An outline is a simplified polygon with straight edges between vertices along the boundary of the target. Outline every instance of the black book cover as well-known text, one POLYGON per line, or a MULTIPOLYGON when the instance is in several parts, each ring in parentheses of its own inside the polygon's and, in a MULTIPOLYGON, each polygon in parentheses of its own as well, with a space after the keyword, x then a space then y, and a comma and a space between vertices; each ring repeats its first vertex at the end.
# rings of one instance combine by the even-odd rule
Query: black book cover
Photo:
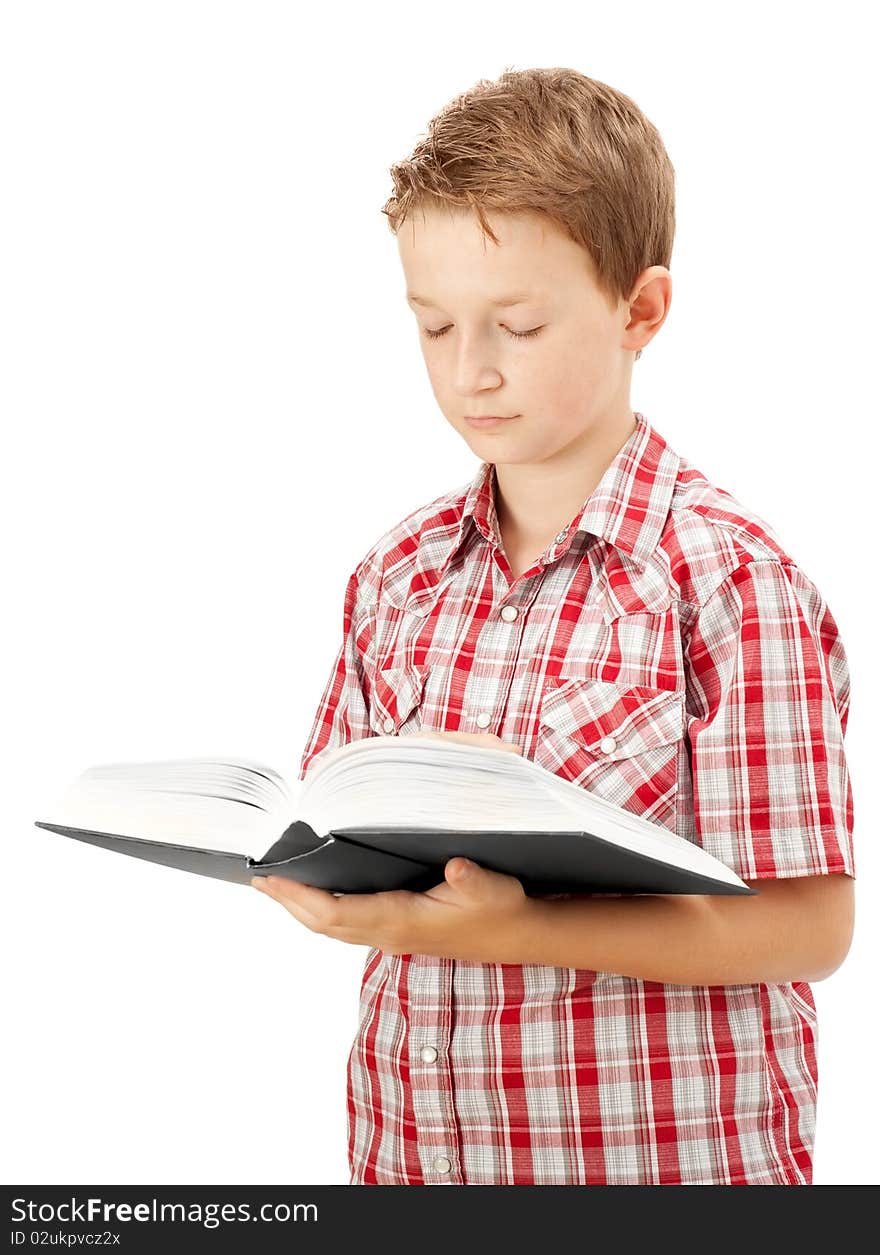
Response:
POLYGON ((321 838, 303 821, 294 821, 259 860, 240 854, 98 832, 38 821, 35 826, 118 852, 185 871, 245 885, 256 875, 279 875, 336 893, 367 893, 398 889, 424 891, 443 880, 446 861, 462 855, 488 868, 518 877, 529 896, 566 893, 755 894, 757 890, 715 879, 630 850, 585 832, 516 832, 362 827, 335 831, 321 838))

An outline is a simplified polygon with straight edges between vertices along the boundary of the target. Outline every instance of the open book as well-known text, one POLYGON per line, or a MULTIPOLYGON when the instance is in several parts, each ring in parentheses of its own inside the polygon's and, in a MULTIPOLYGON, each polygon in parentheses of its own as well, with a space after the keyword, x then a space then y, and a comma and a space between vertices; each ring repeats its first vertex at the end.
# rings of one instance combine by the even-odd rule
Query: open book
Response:
POLYGON ((438 738, 379 735, 324 752, 294 791, 273 769, 244 759, 196 758, 96 766, 83 773, 46 811, 35 826, 132 856, 190 872, 244 884, 257 875, 280 875, 336 893, 376 892, 393 889, 426 890, 443 880, 446 861, 460 854, 487 868, 518 877, 526 893, 535 896, 572 893, 755 894, 732 870, 697 845, 660 826, 596 796, 515 753, 438 738))

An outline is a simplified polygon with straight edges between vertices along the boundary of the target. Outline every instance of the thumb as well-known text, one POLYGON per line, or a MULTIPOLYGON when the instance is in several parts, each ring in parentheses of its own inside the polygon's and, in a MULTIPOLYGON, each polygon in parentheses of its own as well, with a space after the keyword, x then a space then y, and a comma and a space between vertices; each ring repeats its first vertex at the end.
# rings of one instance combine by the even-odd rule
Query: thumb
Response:
POLYGON ((458 856, 446 862, 446 879, 455 886, 471 883, 481 870, 479 865, 464 857, 458 856))
POLYGON ((483 866, 462 856, 457 856, 445 862, 445 882, 465 896, 487 904, 492 900, 500 904, 503 898, 509 905, 515 899, 522 899, 526 893, 519 878, 483 866))

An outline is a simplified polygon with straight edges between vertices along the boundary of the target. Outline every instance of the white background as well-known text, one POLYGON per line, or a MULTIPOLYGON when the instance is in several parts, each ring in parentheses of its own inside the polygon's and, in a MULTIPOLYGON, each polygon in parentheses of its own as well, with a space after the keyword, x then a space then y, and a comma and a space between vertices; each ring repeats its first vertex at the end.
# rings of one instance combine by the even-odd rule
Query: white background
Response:
POLYGON ((680 454, 766 519, 830 603, 850 660, 853 695, 847 745, 856 812, 857 927, 847 962, 818 984, 820 1089, 815 1184, 878 1181, 876 773, 876 478, 874 141, 878 114, 866 6, 609 4, 297 6, 292 3, 5 3, 0 10, 0 78, 3 630, 3 1139, 0 1178, 9 1183, 346 1183, 345 1074, 366 950, 314 934, 256 892, 120 857, 33 827, 44 800, 93 763, 217 753, 260 759, 293 780, 340 634, 345 581, 369 545, 408 512, 469 479, 478 463, 436 408, 419 350, 395 243, 380 210, 391 190, 388 166, 406 155, 450 96, 509 67, 567 65, 630 94, 661 131, 678 177, 671 314, 635 368, 631 401, 680 454))

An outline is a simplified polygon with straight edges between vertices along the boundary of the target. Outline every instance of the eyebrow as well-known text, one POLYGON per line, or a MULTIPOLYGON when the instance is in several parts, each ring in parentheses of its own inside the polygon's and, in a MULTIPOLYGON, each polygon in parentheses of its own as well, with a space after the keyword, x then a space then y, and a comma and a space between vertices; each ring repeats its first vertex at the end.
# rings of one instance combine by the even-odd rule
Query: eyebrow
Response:
MULTIPOLYGON (((528 303, 541 300, 528 293, 514 293, 494 300, 489 303, 495 307, 507 307, 523 303, 528 303)), ((434 305, 432 301, 414 294, 407 293, 407 300, 412 303, 427 306, 434 305)))

